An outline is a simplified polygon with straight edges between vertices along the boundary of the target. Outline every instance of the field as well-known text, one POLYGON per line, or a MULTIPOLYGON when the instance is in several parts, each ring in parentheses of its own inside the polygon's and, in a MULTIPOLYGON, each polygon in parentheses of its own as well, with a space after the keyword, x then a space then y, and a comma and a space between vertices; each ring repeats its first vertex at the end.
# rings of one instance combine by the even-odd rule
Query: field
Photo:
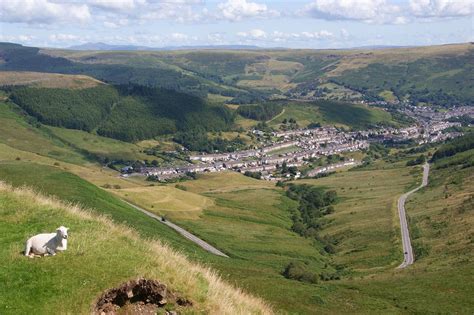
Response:
POLYGON ((324 125, 328 124, 332 124, 345 127, 361 128, 370 124, 383 123, 387 124, 394 123, 391 114, 380 109, 372 108, 364 105, 333 102, 322 101, 316 102, 300 102, 290 101, 284 105, 284 112, 268 122, 271 127, 276 127, 285 119, 294 118, 300 126, 305 127, 311 123, 318 122, 324 125))
POLYGON ((399 166, 385 169, 379 166, 376 170, 361 170, 345 172, 339 172, 326 178, 302 180, 298 182, 335 189, 340 199, 339 203, 335 205, 335 213, 328 216, 329 223, 325 227, 322 233, 336 239, 338 243, 336 254, 333 259, 338 263, 350 266, 356 272, 377 272, 382 269, 395 268, 402 261, 401 250, 398 243, 399 225, 396 204, 399 196, 404 192, 408 191, 420 178, 421 170, 417 168, 407 168, 399 166))
POLYGON ((243 293, 224 283, 210 270, 191 263, 183 256, 158 242, 145 240, 127 227, 115 224, 107 219, 93 215, 79 208, 50 199, 26 189, 14 189, 0 182, 0 227, 2 231, 0 242, 4 249, 0 254, 1 261, 0 276, 0 309, 3 314, 33 313, 38 314, 63 313, 90 314, 95 301, 104 290, 114 287, 128 280, 143 277, 158 280, 168 286, 170 290, 193 302, 192 306, 181 306, 170 300, 166 308, 184 313, 223 314, 250 313, 270 313, 271 309, 260 300, 243 293), (40 232, 51 230, 63 224, 71 229, 68 250, 53 257, 29 259, 22 255, 24 241, 30 236, 40 232))
POLYGON ((59 160, 80 164, 84 163, 86 159, 76 152, 62 143, 49 137, 46 132, 32 126, 25 122, 24 116, 18 108, 8 102, 0 102, 0 143, 10 146, 17 149, 26 151, 59 160))
POLYGON ((46 127, 55 136, 72 147, 85 153, 104 158, 105 157, 111 160, 119 159, 128 160, 133 160, 156 159, 156 157, 150 156, 142 152, 143 148, 147 148, 146 143, 142 143, 141 146, 131 143, 99 136, 94 134, 79 130, 61 128, 50 126, 46 127))
POLYGON ((168 186, 149 186, 145 187, 138 187, 122 189, 116 189, 110 190, 115 194, 132 203, 141 205, 142 207, 146 206, 146 208, 152 212, 163 216, 182 219, 198 218, 202 213, 203 209, 207 208, 213 204, 213 200, 197 194, 168 186))

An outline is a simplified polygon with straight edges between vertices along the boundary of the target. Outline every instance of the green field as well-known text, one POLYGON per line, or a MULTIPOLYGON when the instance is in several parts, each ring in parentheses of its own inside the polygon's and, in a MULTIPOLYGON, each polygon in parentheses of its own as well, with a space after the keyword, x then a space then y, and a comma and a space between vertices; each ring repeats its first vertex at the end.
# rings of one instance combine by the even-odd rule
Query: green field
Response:
POLYGON ((393 119, 390 113, 382 110, 358 104, 353 104, 337 102, 320 101, 316 102, 299 102, 291 101, 284 104, 284 112, 268 121, 269 125, 273 127, 279 126, 283 120, 293 118, 300 126, 305 127, 312 123, 319 123, 325 125, 334 125, 357 128, 363 128, 375 124, 397 124, 393 119))
POLYGON ((127 160, 132 160, 157 159, 155 158, 143 153, 143 148, 135 144, 109 138, 99 136, 94 134, 79 130, 61 128, 48 126, 47 129, 50 130, 53 135, 71 146, 88 154, 104 158, 105 156, 110 160, 118 159, 127 160))
POLYGON ((51 138, 45 131, 34 127, 26 122, 20 110, 14 105, 9 102, 0 102, 0 143, 10 146, 17 149, 35 153, 44 156, 63 161, 79 164, 86 162, 84 157, 61 142, 51 138))

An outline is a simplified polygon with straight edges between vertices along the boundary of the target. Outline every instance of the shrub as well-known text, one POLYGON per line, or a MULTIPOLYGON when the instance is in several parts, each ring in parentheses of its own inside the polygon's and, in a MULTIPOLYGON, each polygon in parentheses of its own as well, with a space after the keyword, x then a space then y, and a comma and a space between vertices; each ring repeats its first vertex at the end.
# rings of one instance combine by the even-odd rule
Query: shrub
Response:
POLYGON ((293 261, 288 264, 282 273, 285 278, 304 282, 311 283, 318 283, 319 275, 315 273, 310 270, 308 265, 302 262, 298 261, 293 261))

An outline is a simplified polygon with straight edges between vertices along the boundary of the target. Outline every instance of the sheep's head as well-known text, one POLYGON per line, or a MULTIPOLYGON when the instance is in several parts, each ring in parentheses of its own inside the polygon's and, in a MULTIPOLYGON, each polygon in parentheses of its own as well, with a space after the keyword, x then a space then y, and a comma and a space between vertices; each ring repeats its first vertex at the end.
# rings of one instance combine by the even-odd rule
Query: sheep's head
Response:
POLYGON ((57 232, 57 233, 61 238, 66 239, 68 238, 68 228, 64 227, 65 226, 61 226, 56 230, 57 232))

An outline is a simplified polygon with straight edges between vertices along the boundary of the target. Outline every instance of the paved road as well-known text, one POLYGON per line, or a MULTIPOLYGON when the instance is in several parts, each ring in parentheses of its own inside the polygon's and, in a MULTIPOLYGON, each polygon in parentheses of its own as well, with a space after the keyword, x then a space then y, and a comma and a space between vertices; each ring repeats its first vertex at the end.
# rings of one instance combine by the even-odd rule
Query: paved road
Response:
POLYGON ((163 221, 161 217, 150 212, 127 201, 122 199, 126 203, 145 214, 151 217, 168 226, 176 231, 189 240, 193 242, 201 247, 207 251, 213 254, 224 257, 228 257, 228 256, 214 247, 203 240, 192 234, 175 224, 167 220, 163 221))
POLYGON ((400 220, 401 231, 402 241, 403 246, 404 260, 402 264, 397 268, 404 268, 414 263, 414 257, 410 239, 408 226, 406 218, 405 207, 405 203, 407 198, 413 193, 426 186, 428 183, 429 168, 430 168, 428 163, 423 164, 423 177, 421 185, 414 189, 404 194, 399 198, 398 203, 398 209, 400 220))

